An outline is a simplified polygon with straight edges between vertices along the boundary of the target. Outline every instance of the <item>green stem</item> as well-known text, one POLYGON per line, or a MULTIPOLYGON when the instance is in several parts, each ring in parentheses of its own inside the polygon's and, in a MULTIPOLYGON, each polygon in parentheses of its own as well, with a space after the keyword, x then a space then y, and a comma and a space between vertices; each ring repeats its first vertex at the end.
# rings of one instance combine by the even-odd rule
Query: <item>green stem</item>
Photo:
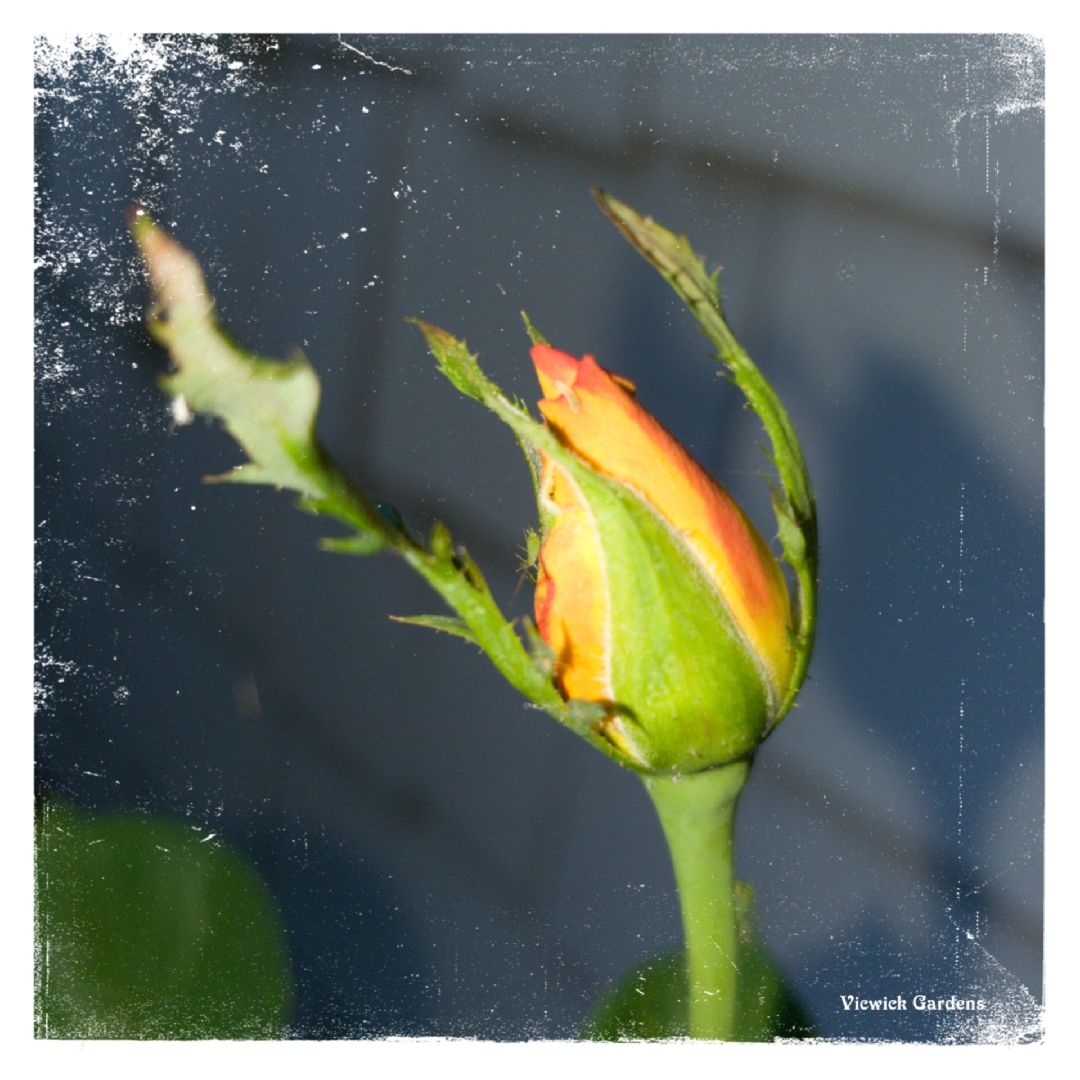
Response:
POLYGON ((671 853, 682 910, 690 991, 689 1028, 691 1038, 724 1040, 731 1038, 734 1032, 738 975, 736 958, 737 936, 732 840, 736 805, 749 773, 750 759, 744 759, 693 775, 645 777, 645 785, 657 809, 671 853))

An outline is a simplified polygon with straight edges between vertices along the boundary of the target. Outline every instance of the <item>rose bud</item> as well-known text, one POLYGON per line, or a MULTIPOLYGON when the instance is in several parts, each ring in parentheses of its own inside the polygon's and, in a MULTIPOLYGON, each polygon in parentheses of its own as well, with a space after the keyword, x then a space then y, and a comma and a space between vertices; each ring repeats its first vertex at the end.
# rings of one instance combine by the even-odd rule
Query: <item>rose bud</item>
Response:
POLYGON ((692 772, 731 762, 752 752, 778 718, 794 670, 791 609, 783 572, 766 543, 735 501, 636 400, 632 383, 599 367, 590 355, 578 360, 542 343, 530 351, 545 397, 538 405, 552 433, 583 465, 572 469, 544 454, 538 495, 545 532, 540 549, 535 608, 537 629, 555 654, 555 681, 565 698, 598 703, 606 710, 593 732, 607 740, 627 764, 647 772, 692 772))

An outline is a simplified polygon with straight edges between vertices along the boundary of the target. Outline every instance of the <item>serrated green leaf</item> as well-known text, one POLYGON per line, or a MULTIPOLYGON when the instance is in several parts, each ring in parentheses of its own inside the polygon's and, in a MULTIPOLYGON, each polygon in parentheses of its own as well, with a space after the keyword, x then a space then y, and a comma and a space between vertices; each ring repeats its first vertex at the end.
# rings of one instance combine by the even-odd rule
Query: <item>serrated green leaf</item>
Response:
POLYGON ((457 389, 468 396, 483 402, 494 396, 503 397, 500 389, 484 375, 476 361, 475 355, 470 353, 465 342, 457 339, 440 328, 417 319, 407 319, 419 327, 424 334, 432 352, 437 358, 441 371, 457 389))
POLYGON ((320 396, 319 380, 302 354, 283 362, 257 357, 234 343, 221 327, 198 261, 141 211, 135 211, 128 223, 148 273, 154 296, 146 321, 152 336, 169 350, 174 370, 160 380, 161 387, 175 399, 174 414, 187 418, 192 411, 220 418, 250 459, 210 481, 266 484, 299 492, 307 510, 338 517, 358 534, 352 546, 336 549, 367 553, 402 542, 403 537, 361 492, 356 490, 315 439, 315 418, 320 396))
POLYGON ((396 622, 428 627, 433 629, 460 637, 474 644, 480 645, 474 632, 462 619, 443 616, 427 615, 407 617, 390 615, 390 619, 396 622))
MULTIPOLYGON (((535 493, 539 490, 541 466, 536 433, 546 430, 530 418, 527 408, 517 402, 512 402, 493 381, 482 372, 475 354, 470 353, 466 344, 444 330, 418 319, 407 319, 422 330, 430 350, 437 360, 440 370, 459 391, 485 405, 511 426, 528 463, 535 493)), ((542 534, 547 529, 549 522, 543 518, 540 523, 542 534)))
MULTIPOLYGON (((250 460, 216 480, 269 484, 298 491, 302 510, 335 517, 352 529, 353 535, 322 540, 323 550, 366 555, 385 548, 402 556, 455 610, 470 634, 508 681, 529 699, 564 723, 567 709, 552 682, 537 671, 532 658, 494 600, 480 570, 464 549, 455 550, 448 530, 440 522, 433 526, 429 551, 411 538, 395 508, 361 494, 316 440, 313 427, 320 394, 317 377, 303 358, 280 362, 255 357, 231 341, 219 325, 198 261, 140 211, 128 223, 148 271, 155 298, 147 322, 154 337, 168 349, 176 369, 163 382, 175 399, 177 423, 190 421, 192 410, 221 418, 250 460)), ((537 427, 524 408, 509 401, 482 373, 464 344, 437 328, 421 324, 437 351, 443 371, 460 390, 496 407, 519 423, 515 431, 526 440, 537 427)), ((458 624, 447 616, 446 630, 458 624)))

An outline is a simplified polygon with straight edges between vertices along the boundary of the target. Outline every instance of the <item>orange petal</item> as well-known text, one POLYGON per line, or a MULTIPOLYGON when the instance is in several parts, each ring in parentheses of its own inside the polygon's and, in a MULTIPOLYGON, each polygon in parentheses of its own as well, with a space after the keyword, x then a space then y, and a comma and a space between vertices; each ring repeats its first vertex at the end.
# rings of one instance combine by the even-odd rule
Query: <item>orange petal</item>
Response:
POLYGON ((679 532, 716 586, 736 622, 764 664, 778 697, 787 689, 794 658, 786 638, 791 615, 788 592, 780 567, 758 532, 734 500, 610 373, 599 367, 590 355, 578 360, 549 346, 535 345, 530 352, 546 397, 538 404, 543 415, 562 441, 600 472, 634 490, 679 532))
POLYGON ((535 603, 536 624, 541 635, 556 653, 556 676, 565 696, 594 701, 612 699, 608 650, 609 630, 606 584, 600 545, 594 522, 575 485, 566 472, 545 459, 543 485, 548 498, 560 508, 556 518, 545 537, 541 552, 535 603))

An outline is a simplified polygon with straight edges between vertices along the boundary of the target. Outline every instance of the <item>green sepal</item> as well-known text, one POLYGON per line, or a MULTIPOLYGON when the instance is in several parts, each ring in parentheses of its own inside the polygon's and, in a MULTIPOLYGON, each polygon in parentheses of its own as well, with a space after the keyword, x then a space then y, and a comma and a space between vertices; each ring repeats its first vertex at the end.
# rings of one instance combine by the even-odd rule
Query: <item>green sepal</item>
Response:
MULTIPOLYGON (((435 522, 431 530, 429 551, 414 545, 401 550, 406 561, 426 579, 458 614, 461 622, 507 680, 527 698, 562 721, 565 709, 561 698, 550 679, 541 674, 511 624, 501 613, 479 567, 462 546, 455 549, 450 532, 442 522, 435 522)), ((424 616, 422 624, 453 633, 459 630, 457 621, 424 616)))
POLYGON ((807 539, 806 534, 800 527, 789 508, 785 505, 773 493, 772 502, 778 528, 778 535, 787 561, 793 566, 805 563, 807 554, 806 549, 807 539))
POLYGON ((426 615, 407 617, 390 615, 390 619, 396 622, 428 627, 433 629, 460 637, 474 644, 479 645, 476 635, 468 625, 461 619, 452 617, 432 615, 426 615))
POLYGON ((678 236, 597 188, 592 189, 598 205, 635 248, 661 273, 696 317, 704 333, 718 349, 718 356, 764 425, 772 445, 772 455, 786 499, 778 504, 785 512, 786 521, 777 520, 785 558, 794 569, 799 585, 796 661, 791 682, 773 726, 787 713, 806 675, 813 646, 817 613, 817 563, 818 559, 816 506, 812 487, 799 443, 784 407, 765 378, 739 344, 725 321, 717 280, 720 268, 709 274, 685 236, 678 236), (796 543, 791 530, 801 533, 801 542, 796 543))
MULTIPOLYGON (((542 463, 540 455, 535 445, 526 438, 515 432, 515 437, 526 459, 533 487, 534 496, 539 503, 539 494, 541 483, 542 463)), ((542 510, 539 519, 541 537, 545 533, 550 524, 542 510)))
MULTIPOLYGON (((481 371, 475 354, 470 353, 466 344, 440 328, 415 318, 409 318, 424 334, 430 350, 437 360, 440 370, 459 391, 493 409, 505 420, 510 413, 529 422, 524 425, 511 425, 528 463, 535 493, 539 490, 541 465, 539 453, 535 441, 530 436, 529 431, 540 428, 531 418, 527 408, 519 401, 512 401, 481 371)), ((542 536, 549 524, 541 514, 540 531, 542 536)))
MULTIPOLYGON (((542 464, 541 456, 535 444, 520 434, 514 432, 528 463, 533 485, 534 495, 537 499, 539 522, 539 533, 537 537, 537 550, 552 523, 552 516, 546 511, 539 498, 541 484, 542 464)), ((538 344, 550 346, 548 340, 532 323, 523 309, 520 313, 533 346, 538 344)), ((530 565, 534 565, 536 560, 530 552, 530 565)))
MULTIPOLYGON (((456 338, 440 328, 415 318, 405 320, 418 326, 424 335, 441 371, 459 391, 483 403, 497 397, 513 408, 497 386, 484 375, 477 362, 475 355, 470 353, 465 342, 456 338)), ((527 411, 519 407, 518 411, 527 415, 527 411)))

